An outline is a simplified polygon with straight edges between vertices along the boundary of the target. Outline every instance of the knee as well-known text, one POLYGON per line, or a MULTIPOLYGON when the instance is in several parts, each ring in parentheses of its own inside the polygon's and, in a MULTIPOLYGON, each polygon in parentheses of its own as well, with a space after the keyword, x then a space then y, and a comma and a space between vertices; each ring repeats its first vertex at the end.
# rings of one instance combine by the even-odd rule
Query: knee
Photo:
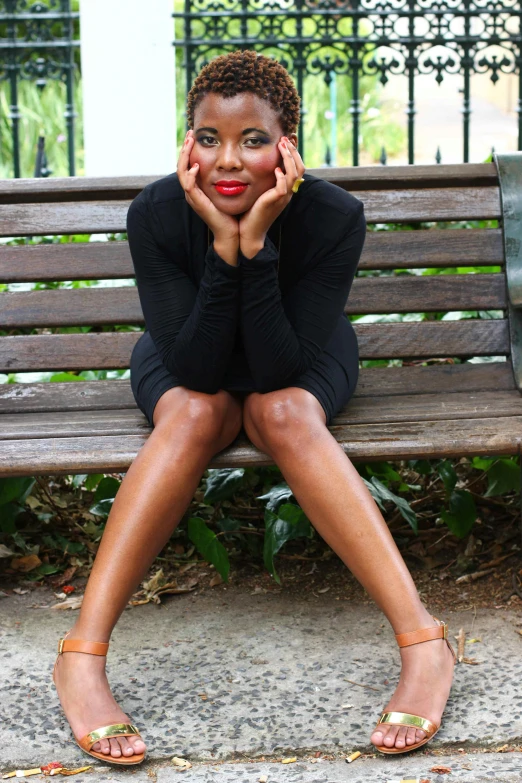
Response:
POLYGON ((298 447, 318 435, 320 430, 324 430, 324 412, 319 407, 319 402, 308 392, 297 387, 294 391, 285 389, 269 393, 250 395, 244 410, 244 428, 250 438, 250 430, 254 438, 262 442, 269 451, 282 447, 298 447))
POLYGON ((179 392, 179 405, 175 405, 163 415, 160 423, 164 425, 163 430, 170 431, 177 440, 182 432, 187 433, 199 443, 212 444, 219 444, 223 441, 229 442, 235 438, 241 427, 242 423, 240 410, 226 391, 221 389, 215 394, 208 394, 191 390, 184 387, 176 387, 179 392))

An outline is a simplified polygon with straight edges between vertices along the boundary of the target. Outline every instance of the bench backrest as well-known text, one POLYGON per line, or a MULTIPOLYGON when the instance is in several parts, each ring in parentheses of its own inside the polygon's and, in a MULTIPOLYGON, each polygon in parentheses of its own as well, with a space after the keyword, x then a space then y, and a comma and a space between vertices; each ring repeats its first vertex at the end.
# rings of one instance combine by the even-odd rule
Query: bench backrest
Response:
MULTIPOLYGON (((451 386, 453 390, 516 388, 510 361, 495 362, 495 367, 480 364, 436 362, 448 358, 464 360, 473 357, 511 357, 507 288, 502 227, 453 227, 443 231, 439 224, 457 221, 497 221, 501 219, 501 193, 496 163, 480 164, 308 169, 309 173, 324 178, 353 193, 364 202, 369 231, 345 314, 373 316, 402 313, 443 313, 455 311, 502 311, 502 317, 398 322, 355 323, 361 360, 404 360, 400 372, 389 373, 387 365, 361 376, 356 395, 372 395, 380 386, 382 394, 437 392, 451 386), (394 270, 417 270, 431 267, 446 268, 448 275, 396 274, 394 270), (501 271, 459 274, 457 268, 492 266, 501 271), (407 224, 408 230, 370 230, 384 223, 407 224), (422 372, 422 360, 432 360, 431 372, 422 372), (364 274, 376 270, 389 274, 375 276, 364 274), (433 222, 431 229, 418 225, 433 222)), ((7 246, 0 244, 0 283, 112 280, 128 281, 118 287, 3 292, 0 310, 0 329, 8 333, 0 338, 0 373, 127 368, 131 352, 144 324, 137 288, 131 284, 134 273, 127 241, 115 241, 7 246), (95 327, 86 333, 57 334, 57 327, 95 327), (136 331, 101 331, 104 326, 134 324, 136 331)), ((24 179, 0 181, 0 237, 12 237, 125 232, 127 207, 141 189, 162 175, 147 177, 24 179)), ((520 167, 522 154, 512 156, 520 167)))

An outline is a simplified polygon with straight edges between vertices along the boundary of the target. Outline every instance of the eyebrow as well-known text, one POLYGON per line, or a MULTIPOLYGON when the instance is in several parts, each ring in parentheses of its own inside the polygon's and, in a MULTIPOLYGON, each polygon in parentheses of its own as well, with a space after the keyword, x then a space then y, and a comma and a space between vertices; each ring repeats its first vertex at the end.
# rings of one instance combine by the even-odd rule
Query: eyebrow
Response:
MULTIPOLYGON (((267 131, 253 127, 244 129, 241 134, 244 135, 251 132, 256 131, 268 136, 271 135, 267 131)), ((203 131, 209 131, 217 134, 219 132, 216 128, 210 127, 201 127, 196 130, 196 133, 203 131)))

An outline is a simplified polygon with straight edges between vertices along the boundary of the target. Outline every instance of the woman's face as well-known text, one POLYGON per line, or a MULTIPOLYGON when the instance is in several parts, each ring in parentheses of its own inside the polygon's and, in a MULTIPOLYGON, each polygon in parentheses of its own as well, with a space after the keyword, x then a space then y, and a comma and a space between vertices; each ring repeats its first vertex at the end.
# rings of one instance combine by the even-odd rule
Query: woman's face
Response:
MULTIPOLYGON (((268 102, 250 91, 226 98, 216 93, 207 93, 195 108, 193 133, 195 140, 189 159, 189 167, 198 162, 199 168, 196 178, 197 184, 220 211, 226 214, 239 216, 250 208, 259 197, 276 184, 275 167, 280 166, 284 172, 283 158, 277 145, 284 135, 277 115, 268 102), (216 190, 216 183, 221 180, 236 180, 246 184, 246 189, 236 195, 226 195, 216 190)), ((297 134, 289 134, 288 139, 297 146, 297 134)))

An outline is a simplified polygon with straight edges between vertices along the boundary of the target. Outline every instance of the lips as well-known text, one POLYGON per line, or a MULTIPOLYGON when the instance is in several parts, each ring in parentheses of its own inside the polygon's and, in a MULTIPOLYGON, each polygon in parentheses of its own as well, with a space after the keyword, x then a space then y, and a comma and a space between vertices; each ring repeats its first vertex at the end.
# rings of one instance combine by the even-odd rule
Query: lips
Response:
POLYGON ((247 184, 239 181, 230 180, 228 181, 220 181, 215 184, 216 191, 221 194, 227 196, 233 196, 242 194, 247 188, 247 184))

